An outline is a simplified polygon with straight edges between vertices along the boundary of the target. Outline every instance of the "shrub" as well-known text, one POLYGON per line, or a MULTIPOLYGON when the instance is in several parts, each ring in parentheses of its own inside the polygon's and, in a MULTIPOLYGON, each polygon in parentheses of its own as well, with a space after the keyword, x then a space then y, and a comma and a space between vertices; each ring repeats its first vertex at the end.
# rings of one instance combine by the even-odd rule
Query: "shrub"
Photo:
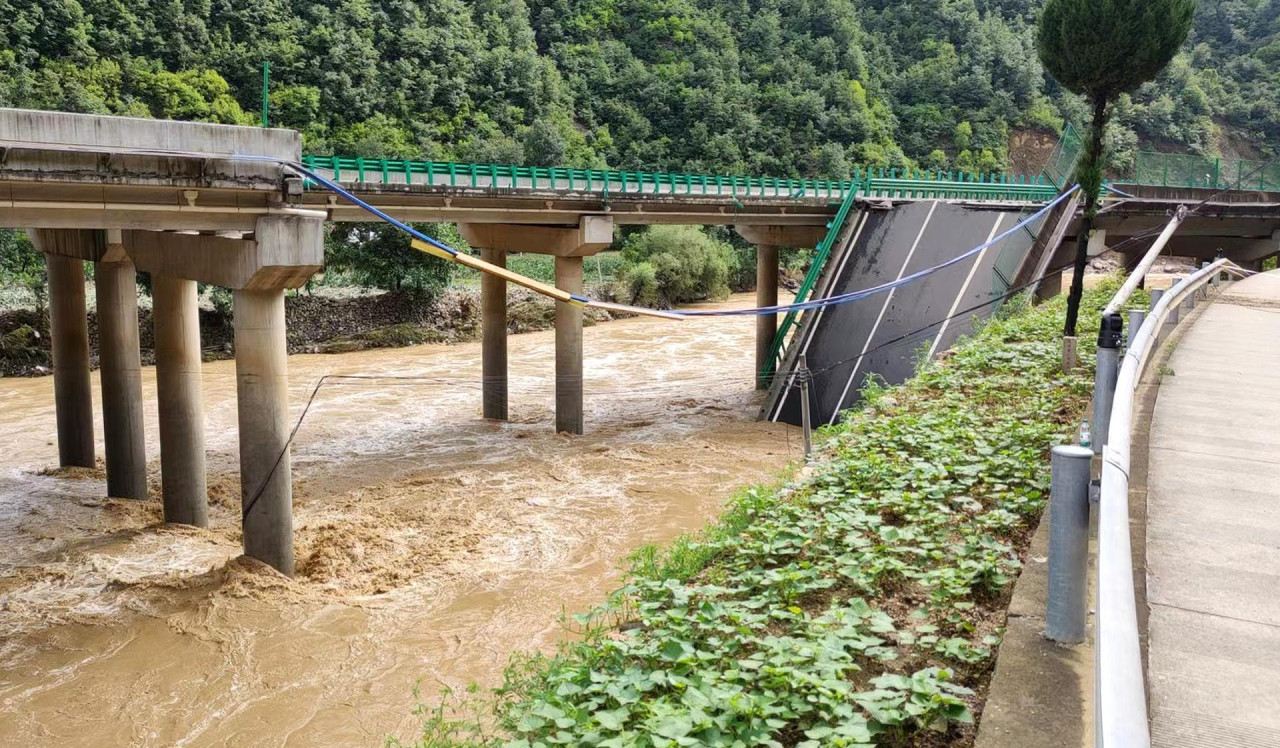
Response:
POLYGON ((627 239, 622 250, 624 263, 617 272, 619 283, 618 298, 627 303, 666 306, 709 299, 722 299, 730 293, 729 279, 738 262, 729 244, 713 239, 697 227, 685 226, 654 226, 627 239))

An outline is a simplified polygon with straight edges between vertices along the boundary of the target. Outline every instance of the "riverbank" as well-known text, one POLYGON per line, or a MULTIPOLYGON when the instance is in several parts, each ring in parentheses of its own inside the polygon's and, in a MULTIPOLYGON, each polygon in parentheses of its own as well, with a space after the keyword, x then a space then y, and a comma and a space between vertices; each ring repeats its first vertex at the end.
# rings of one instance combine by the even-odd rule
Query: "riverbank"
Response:
MULTIPOLYGON (((821 450, 799 477, 779 487, 744 490, 727 512, 706 529, 660 550, 638 553, 628 584, 578 623, 581 637, 563 644, 554 655, 517 658, 495 698, 496 737, 487 718, 460 722, 435 715, 425 723, 420 745, 534 745, 544 742, 629 746, 652 745, 653 736, 687 745, 774 744, 812 748, 831 745, 971 746, 1007 615, 1010 595, 1048 496, 1050 446, 1073 440, 1090 395, 1090 371, 1061 372, 1059 339, 1065 299, 990 321, 978 334, 903 386, 867 390, 863 407, 823 435, 821 450)), ((1116 286, 1114 277, 1086 293, 1081 320, 1093 321, 1116 286)), ((1082 324, 1082 339, 1094 333, 1082 324)))
MULTIPOLYGON (((461 343, 480 338, 480 304, 478 288, 452 287, 433 299, 425 300, 408 291, 333 295, 288 294, 285 299, 287 340, 290 353, 346 353, 360 350, 437 343, 461 343)), ((0 311, 0 376, 39 376, 51 373, 51 357, 48 315, 29 307, 0 311)), ((554 301, 518 286, 508 290, 508 331, 513 334, 550 329, 554 326, 554 301)), ((233 330, 230 310, 206 304, 200 310, 201 345, 205 361, 228 359, 233 356, 233 330)), ((149 305, 139 307, 139 333, 142 364, 154 365, 153 330, 149 305)), ((88 312, 91 367, 97 367, 98 337, 96 309, 88 312)), ((584 311, 584 324, 591 325, 618 317, 606 311, 592 308, 584 311)))

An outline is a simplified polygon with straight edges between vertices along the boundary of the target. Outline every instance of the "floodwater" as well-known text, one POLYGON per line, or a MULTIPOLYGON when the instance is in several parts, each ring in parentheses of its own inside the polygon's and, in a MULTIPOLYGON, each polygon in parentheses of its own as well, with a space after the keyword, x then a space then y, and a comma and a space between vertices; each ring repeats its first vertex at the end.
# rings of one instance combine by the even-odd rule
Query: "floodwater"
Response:
MULTIPOLYGON (((798 455, 799 441, 789 426, 754 422, 760 398, 751 388, 754 322, 733 316, 702 321, 619 320, 586 329, 586 436, 569 438, 552 434, 553 335, 550 331, 509 337, 512 422, 498 425, 480 419, 479 346, 471 344, 290 357, 291 405, 295 419, 321 375, 390 376, 388 380, 331 380, 318 393, 293 446, 297 578, 292 581, 240 556, 233 361, 212 362, 204 368, 212 527, 206 530, 161 524, 153 369, 143 370, 153 492, 151 502, 106 499, 101 470, 50 471, 57 464, 51 379, 0 379, 0 735, 2 745, 189 746, 380 745, 388 735, 412 738, 415 683, 430 703, 442 686, 496 685, 512 652, 551 648, 565 634, 559 615, 586 610, 616 586, 625 556, 639 545, 667 540, 712 518, 736 487, 766 479, 798 455)), ((739 295, 727 304, 746 307, 751 299, 739 295)))

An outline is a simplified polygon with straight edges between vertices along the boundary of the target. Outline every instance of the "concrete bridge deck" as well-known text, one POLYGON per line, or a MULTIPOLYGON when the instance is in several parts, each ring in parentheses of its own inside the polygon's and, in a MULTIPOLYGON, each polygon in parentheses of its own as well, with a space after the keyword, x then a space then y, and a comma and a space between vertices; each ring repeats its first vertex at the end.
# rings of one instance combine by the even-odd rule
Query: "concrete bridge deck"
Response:
POLYGON ((1150 431, 1146 553, 1149 618, 1148 677, 1152 742, 1153 746, 1280 746, 1280 273, 1272 272, 1239 282, 1200 315, 1182 337, 1164 370, 1150 431))

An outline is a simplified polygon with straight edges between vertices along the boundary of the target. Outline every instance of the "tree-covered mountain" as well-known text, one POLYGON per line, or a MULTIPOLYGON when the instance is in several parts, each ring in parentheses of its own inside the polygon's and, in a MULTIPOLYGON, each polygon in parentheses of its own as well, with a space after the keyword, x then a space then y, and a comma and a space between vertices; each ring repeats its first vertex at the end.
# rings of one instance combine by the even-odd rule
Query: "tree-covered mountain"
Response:
MULTIPOLYGON (((309 152, 584 166, 759 173, 780 176, 845 176, 853 165, 913 165, 985 170, 1007 166, 1010 130, 1055 129, 1065 120, 1087 121, 1083 103, 1047 78, 1034 51, 1036 0, 328 0, 0 0, 0 105, 253 124, 260 106, 262 60, 271 61, 271 121, 304 131, 309 152)), ((1157 81, 1122 99, 1109 142, 1120 169, 1139 145, 1251 157, 1280 149, 1280 4, 1269 0, 1201 0, 1189 44, 1157 81)))

